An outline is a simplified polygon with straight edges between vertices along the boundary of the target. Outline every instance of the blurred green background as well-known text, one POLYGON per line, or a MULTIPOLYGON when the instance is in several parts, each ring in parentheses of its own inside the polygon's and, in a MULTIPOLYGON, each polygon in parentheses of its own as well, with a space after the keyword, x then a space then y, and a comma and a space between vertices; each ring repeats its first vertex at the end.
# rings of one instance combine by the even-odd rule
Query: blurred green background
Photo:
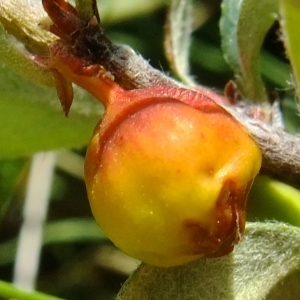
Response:
MULTIPOLYGON (((47 293, 74 300, 113 299, 130 272, 138 263, 115 252, 111 243, 107 240, 93 220, 86 194, 83 180, 71 174, 62 167, 57 167, 55 172, 47 221, 37 284, 37 289, 47 293)), ((155 67, 166 72, 171 73, 163 50, 164 28, 168 7, 168 0, 143 1, 137 0, 99 0, 99 8, 103 27, 107 36, 117 43, 127 44, 140 53, 155 67)), ((0 280, 12 281, 17 238, 22 221, 22 213, 26 183, 30 161, 30 155, 0 160, 0 280)), ((197 82, 222 92, 226 83, 233 78, 233 74, 223 58, 220 43, 219 25, 220 13, 220 0, 200 0, 196 2, 195 17, 195 31, 192 36, 191 57, 191 72, 197 82)), ((276 22, 266 37, 262 53, 261 65, 263 77, 269 90, 277 92, 282 100, 281 104, 287 129, 292 132, 300 132, 300 120, 297 113, 292 89, 288 83, 291 79, 290 70, 283 46, 278 37, 279 26, 276 22)), ((252 192, 249 203, 251 220, 266 219, 281 219, 280 210, 267 206, 266 213, 261 213, 262 208, 250 201, 255 198, 257 203, 261 203, 263 197, 259 189, 252 192)), ((78 157, 84 157, 85 148, 73 149, 78 157)), ((15 130, 22 128, 22 119, 18 119, 15 130)), ((0 113, 0 118, 5 118, 3 109, 0 113)), ((300 201, 298 193, 297 203, 291 204, 297 206, 300 201)), ((0 98, 8 94, 2 94, 0 88, 0 98)), ((284 217, 284 221, 290 221, 289 217, 284 217)), ((5 139, 1 138, 0 143, 5 143, 5 139)), ((39 126, 33 122, 31 126, 39 126)), ((86 145, 89 139, 87 135, 86 145)))

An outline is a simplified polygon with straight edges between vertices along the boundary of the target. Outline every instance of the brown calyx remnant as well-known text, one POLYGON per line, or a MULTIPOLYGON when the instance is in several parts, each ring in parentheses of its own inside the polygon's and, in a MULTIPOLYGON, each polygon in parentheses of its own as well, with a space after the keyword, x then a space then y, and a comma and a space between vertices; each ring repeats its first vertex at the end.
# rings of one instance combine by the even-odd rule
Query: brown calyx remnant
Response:
POLYGON ((247 196, 253 181, 249 182, 244 189, 237 188, 235 183, 229 179, 224 185, 216 203, 215 213, 216 219, 216 227, 209 230, 204 227, 201 223, 196 220, 186 220, 183 225, 189 236, 189 239, 193 245, 192 251, 186 254, 191 255, 203 254, 207 257, 220 257, 231 253, 235 245, 241 240, 245 227, 245 202, 244 200, 247 196))

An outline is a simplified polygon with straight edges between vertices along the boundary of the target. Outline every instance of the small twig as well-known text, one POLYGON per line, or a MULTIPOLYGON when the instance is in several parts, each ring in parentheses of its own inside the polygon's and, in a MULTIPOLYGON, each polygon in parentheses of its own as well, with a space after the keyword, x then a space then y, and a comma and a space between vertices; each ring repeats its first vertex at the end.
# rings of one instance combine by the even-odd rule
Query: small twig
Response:
POLYGON ((230 111, 250 132, 256 140, 261 148, 263 156, 263 163, 261 172, 274 177, 282 181, 293 185, 299 187, 300 183, 300 135, 293 135, 289 134, 283 130, 275 128, 270 125, 259 120, 253 119, 240 112, 236 107, 225 108, 230 111))
POLYGON ((100 59, 99 63, 101 64, 109 71, 113 74, 117 83, 121 85, 124 89, 143 88, 151 86, 162 85, 166 85, 179 86, 183 87, 184 85, 176 81, 162 72, 158 70, 153 68, 142 56, 136 53, 133 49, 128 46, 124 45, 117 45, 113 44, 113 45, 109 47, 109 52, 106 54, 106 58, 100 59))
MULTIPOLYGON (((283 181, 295 185, 300 185, 300 137, 289 134, 283 130, 275 128, 268 124, 262 121, 248 117, 240 107, 230 106, 232 107, 225 107, 233 115, 245 126, 257 141, 261 149, 263 156, 263 165, 262 172, 266 173, 283 181)), ((114 75, 117 82, 124 88, 140 88, 158 85, 171 85, 180 87, 184 86, 161 72, 155 69, 141 56, 135 53, 132 49, 127 46, 119 45, 114 45, 109 48, 111 50, 106 53, 106 59, 101 60, 101 56, 98 63, 101 64, 114 75)), ((246 111, 248 107, 243 108, 246 111)))
MULTIPOLYGON (((258 143, 262 151, 263 157, 263 161, 262 172, 266 173, 283 181, 295 185, 300 185, 300 137, 291 135, 262 121, 248 117, 240 107, 229 106, 231 107, 224 107, 232 113, 251 133, 258 143)), ((182 87, 183 85, 167 76, 163 73, 153 68, 143 57, 139 55, 128 46, 114 44, 107 37, 97 40, 97 45, 99 49, 107 49, 103 55, 96 55, 96 63, 101 64, 114 75, 116 82, 126 89, 141 88, 158 85, 169 85, 182 87)), ((246 105, 243 110, 247 111, 249 109, 246 105)), ((76 0, 79 2, 87 0, 76 0)))
MULTIPOLYGON (((154 69, 143 57, 139 55, 128 46, 120 45, 116 45, 105 36, 99 27, 91 27, 88 36, 85 30, 79 38, 82 39, 81 43, 89 54, 89 60, 91 64, 99 64, 105 67, 105 69, 113 74, 116 82, 125 89, 143 88, 151 86, 164 85, 183 87, 182 83, 177 82, 158 70, 154 69), (86 42, 86 36, 90 37, 87 44, 86 42), (90 38, 94 34, 94 39, 90 38)), ((247 114, 243 113, 242 108, 231 106, 227 108, 250 132, 257 141, 262 151, 263 157, 263 164, 262 171, 285 182, 298 185, 300 182, 300 138, 295 136, 290 135, 284 131, 273 127, 259 120, 247 117, 247 114)), ((245 105, 244 109, 246 113, 249 108, 245 105)), ((76 0, 80 3, 88 0, 76 0)), ((96 0, 92 0, 91 5, 96 0)))
MULTIPOLYGON (((263 156, 263 167, 262 171, 274 176, 285 182, 300 184, 300 140, 299 136, 293 136, 282 130, 277 129, 259 120, 249 118, 236 107, 230 107, 229 110, 250 132, 259 143, 263 156)), ((182 84, 169 77, 162 72, 151 67, 149 63, 141 56, 134 52, 130 47, 112 44, 103 34, 102 48, 107 50, 103 56, 100 55, 96 63, 102 64, 105 68, 113 74, 117 82, 125 89, 142 88, 157 85, 164 85, 183 86, 182 84)), ((41 28, 37 26, 37 16, 43 16, 46 14, 42 11, 31 11, 31 6, 24 5, 25 0, 1 0, 0 7, 0 22, 3 22, 10 32, 26 44, 28 48, 34 50, 44 48, 53 42, 53 36, 41 28), (6 22, 6 15, 13 16, 17 22, 6 22), (22 14, 16 14, 16 7, 22 8, 22 14), (15 24, 16 30, 11 30, 11 24, 15 24), (32 29, 23 33, 23 27, 32 29), (29 18, 27 11, 33 15, 29 18), (43 31, 44 35, 38 34, 43 31), (46 36, 50 36, 49 40, 46 36)), ((95 3, 95 0, 77 0, 77 7, 79 8, 86 3, 95 3)), ((90 5, 88 14, 95 8, 90 5)), ((86 14, 83 11, 78 13, 86 14)))

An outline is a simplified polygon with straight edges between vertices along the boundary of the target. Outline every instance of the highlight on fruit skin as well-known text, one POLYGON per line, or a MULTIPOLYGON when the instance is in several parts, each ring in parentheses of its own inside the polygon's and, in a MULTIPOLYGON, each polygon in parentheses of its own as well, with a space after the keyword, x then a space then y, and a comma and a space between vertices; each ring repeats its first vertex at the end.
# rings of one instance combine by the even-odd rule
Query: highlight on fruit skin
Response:
POLYGON ((246 198, 254 178, 259 171, 261 160, 260 152, 255 142, 235 119, 209 99, 190 93, 199 103, 198 109, 170 96, 139 99, 130 110, 123 111, 115 118, 113 123, 105 123, 109 110, 97 127, 87 152, 85 169, 87 190, 92 210, 96 220, 110 239, 124 252, 149 264, 165 267, 180 265, 204 256, 209 257, 217 257, 230 253, 244 231, 246 198))
MULTIPOLYGON (((64 10, 68 11, 62 24, 55 24, 55 29, 61 38, 50 47, 50 57, 48 67, 53 69, 62 103, 67 113, 72 101, 72 94, 69 88, 72 81, 91 93, 105 105, 105 113, 95 130, 86 154, 85 175, 88 196, 95 219, 114 244, 126 253, 149 264, 164 267, 180 265, 202 257, 217 257, 230 253, 235 245, 241 238, 245 225, 245 211, 247 195, 253 181, 261 166, 261 153, 256 143, 245 128, 223 108, 211 99, 199 92, 168 86, 159 86, 127 91, 123 89, 114 82, 112 75, 99 65, 92 64, 89 60, 74 53, 74 48, 66 38, 76 26, 82 26, 69 5, 62 5, 62 0, 43 0, 44 4, 55 3, 59 13, 48 4, 47 12, 54 22, 60 22, 60 16, 64 10), (66 22, 70 16, 71 22, 66 22)), ((89 27, 84 25, 85 32, 89 27)))

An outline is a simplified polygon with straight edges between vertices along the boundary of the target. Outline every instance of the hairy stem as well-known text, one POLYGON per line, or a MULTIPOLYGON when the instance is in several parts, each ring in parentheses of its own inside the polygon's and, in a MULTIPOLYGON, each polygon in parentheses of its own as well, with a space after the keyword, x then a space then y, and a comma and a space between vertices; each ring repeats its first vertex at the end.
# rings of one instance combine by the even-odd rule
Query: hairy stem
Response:
MULTIPOLYGON (((257 141, 263 154, 263 165, 262 172, 266 173, 288 183, 299 185, 300 179, 300 136, 293 136, 262 121, 250 118, 238 107, 225 107, 246 127, 257 141)), ((129 47, 125 45, 114 45, 104 34, 101 47, 106 50, 104 55, 99 57, 96 64, 102 64, 106 70, 110 72, 114 75, 116 82, 126 89, 141 88, 157 85, 169 85, 182 87, 182 84, 169 77, 162 72, 153 68, 144 58, 129 47)), ((43 49, 47 48, 55 38, 38 24, 37 20, 44 17, 45 13, 40 6, 34 7, 26 0, 1 0, 0 7, 0 21, 9 33, 13 35, 20 41, 25 44, 26 48, 37 54, 43 49), (13 16, 17 16, 17 22, 13 21, 13 16), (23 13, 17 14, 18 11, 23 13), (27 28, 31 30, 23 30, 27 28), (43 30, 44 34, 40 34, 43 30)), ((87 15, 81 8, 83 3, 95 4, 94 0, 77 0, 76 4, 79 9, 79 14, 87 15)), ((93 7, 87 10, 89 15, 93 7)))
MULTIPOLYGON (((248 117, 243 111, 249 109, 246 107, 242 109, 238 107, 231 106, 225 108, 241 122, 249 131, 257 141, 261 149, 263 156, 263 163, 262 172, 277 178, 283 181, 294 185, 298 185, 300 181, 300 136, 291 135, 284 131, 276 128, 262 121, 248 117)), ((114 46, 109 53, 109 59, 104 60, 100 63, 115 76, 117 82, 125 88, 128 88, 130 82, 130 88, 139 88, 157 85, 172 85, 182 87, 182 84, 177 82, 163 73, 151 67, 149 63, 141 56, 135 53, 132 49, 127 46, 114 46)))

